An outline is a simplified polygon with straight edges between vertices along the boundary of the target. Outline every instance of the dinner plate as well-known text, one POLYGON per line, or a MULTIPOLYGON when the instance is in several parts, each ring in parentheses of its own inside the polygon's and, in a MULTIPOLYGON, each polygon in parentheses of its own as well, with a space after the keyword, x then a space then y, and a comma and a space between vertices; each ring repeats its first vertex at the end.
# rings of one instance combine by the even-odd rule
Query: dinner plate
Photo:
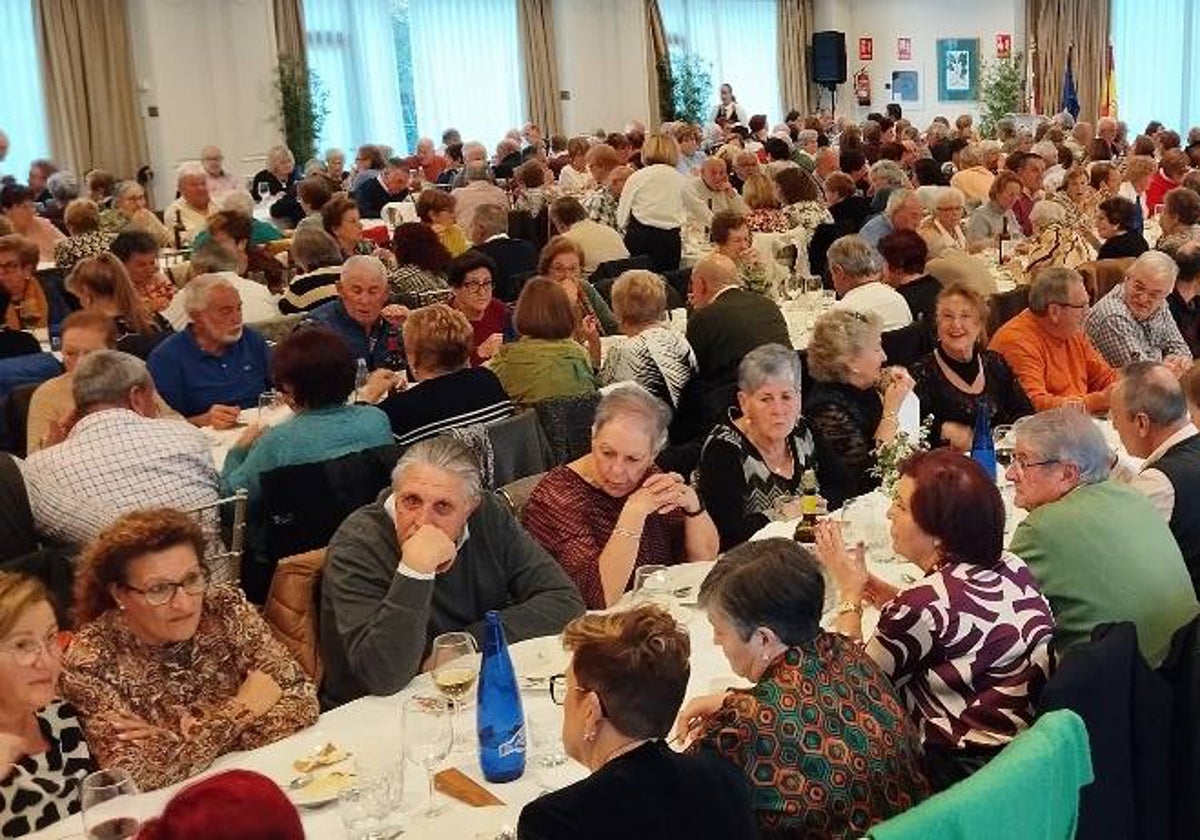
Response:
POLYGON ((341 791, 353 784, 356 778, 352 765, 338 768, 322 768, 313 772, 314 780, 301 789, 289 789, 285 781, 283 787, 292 804, 302 808, 318 808, 336 801, 341 791))

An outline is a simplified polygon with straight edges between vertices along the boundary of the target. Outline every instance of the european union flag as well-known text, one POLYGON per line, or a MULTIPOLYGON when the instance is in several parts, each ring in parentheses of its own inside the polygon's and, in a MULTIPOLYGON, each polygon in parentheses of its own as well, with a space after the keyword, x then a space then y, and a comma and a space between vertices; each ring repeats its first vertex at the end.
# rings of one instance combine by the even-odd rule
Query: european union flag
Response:
POLYGON ((1072 68, 1074 44, 1072 44, 1069 48, 1063 85, 1061 105, 1061 109, 1071 114, 1074 119, 1078 119, 1080 108, 1072 68))

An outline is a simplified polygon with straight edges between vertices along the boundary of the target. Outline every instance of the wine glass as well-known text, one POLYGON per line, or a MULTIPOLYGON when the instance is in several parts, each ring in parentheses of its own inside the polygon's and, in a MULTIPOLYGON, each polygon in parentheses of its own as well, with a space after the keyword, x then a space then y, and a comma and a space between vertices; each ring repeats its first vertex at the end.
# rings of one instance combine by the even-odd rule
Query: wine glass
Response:
POLYGON ((260 202, 264 204, 267 202, 271 195, 271 187, 265 180, 259 183, 257 190, 260 202))
POLYGON ((453 714, 448 701, 438 698, 414 696, 405 701, 403 707, 403 751, 407 759, 425 769, 429 793, 429 802, 423 813, 427 816, 435 816, 439 810, 435 805, 435 791, 434 768, 449 755, 453 738, 453 714))
POLYGON ((452 751, 457 745, 461 717, 460 712, 463 701, 475 683, 480 669, 477 644, 473 636, 465 632, 451 632, 438 635, 433 642, 431 658, 433 680, 439 691, 448 699, 453 709, 452 751))
POLYGON ((1012 436, 1013 426, 1009 425, 996 425, 992 431, 997 464, 1006 468, 1010 465, 1013 453, 1014 445, 1012 436))
POLYGON ((80 802, 84 826, 88 840, 124 840, 137 836, 141 826, 140 820, 134 816, 134 799, 140 791, 126 770, 114 769, 94 772, 83 779, 80 790, 80 802))

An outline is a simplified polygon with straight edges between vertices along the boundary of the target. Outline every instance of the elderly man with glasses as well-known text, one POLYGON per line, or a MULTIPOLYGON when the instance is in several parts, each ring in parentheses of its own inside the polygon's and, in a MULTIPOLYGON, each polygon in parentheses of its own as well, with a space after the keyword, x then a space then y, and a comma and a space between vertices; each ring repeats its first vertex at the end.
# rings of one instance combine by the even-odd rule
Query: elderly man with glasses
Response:
POLYGON ((1119 368, 1136 361, 1162 361, 1179 376, 1190 367, 1192 358, 1191 350, 1181 334, 1167 305, 1167 298, 1174 288, 1179 269, 1175 261, 1167 254, 1156 251, 1146 251, 1130 266, 1123 281, 1097 302, 1086 318, 1085 327, 1088 337, 1110 365, 1119 368))
POLYGON ((1004 356, 1036 409, 1040 411, 1069 404, 1081 406, 1094 414, 1108 409, 1110 388, 1117 378, 1117 374, 1097 351, 1084 331, 1083 326, 1090 304, 1088 294, 1081 276, 1075 270, 1063 267, 1051 267, 1039 272, 1030 287, 1028 308, 1002 326, 993 337, 989 348, 1004 356))
POLYGON ((1013 460, 1006 474, 1015 487, 1015 505, 1030 512, 1014 532, 1009 549, 1026 562, 1050 603, 1055 617, 1055 644, 1060 652, 1089 639, 1093 628, 1102 623, 1130 621, 1136 625, 1139 647, 1150 666, 1157 667, 1167 654, 1174 633, 1200 612, 1181 552, 1164 519, 1149 498, 1134 488, 1108 480, 1112 457, 1101 431, 1085 413, 1071 408, 1057 408, 1027 418, 1016 424, 1013 460))

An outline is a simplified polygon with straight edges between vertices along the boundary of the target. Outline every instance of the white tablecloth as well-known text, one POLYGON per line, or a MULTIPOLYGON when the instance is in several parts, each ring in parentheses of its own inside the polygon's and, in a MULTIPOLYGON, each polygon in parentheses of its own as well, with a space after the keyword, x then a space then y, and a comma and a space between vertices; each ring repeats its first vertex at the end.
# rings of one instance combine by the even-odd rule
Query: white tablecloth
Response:
MULTIPOLYGON (((230 429, 218 430, 210 426, 200 428, 209 442, 214 464, 218 472, 222 470, 227 454, 244 432, 247 425, 260 422, 258 408, 244 409, 240 414, 238 425, 230 429)), ((293 412, 285 406, 280 406, 268 412, 264 425, 273 426, 282 423, 293 416, 293 412)))

